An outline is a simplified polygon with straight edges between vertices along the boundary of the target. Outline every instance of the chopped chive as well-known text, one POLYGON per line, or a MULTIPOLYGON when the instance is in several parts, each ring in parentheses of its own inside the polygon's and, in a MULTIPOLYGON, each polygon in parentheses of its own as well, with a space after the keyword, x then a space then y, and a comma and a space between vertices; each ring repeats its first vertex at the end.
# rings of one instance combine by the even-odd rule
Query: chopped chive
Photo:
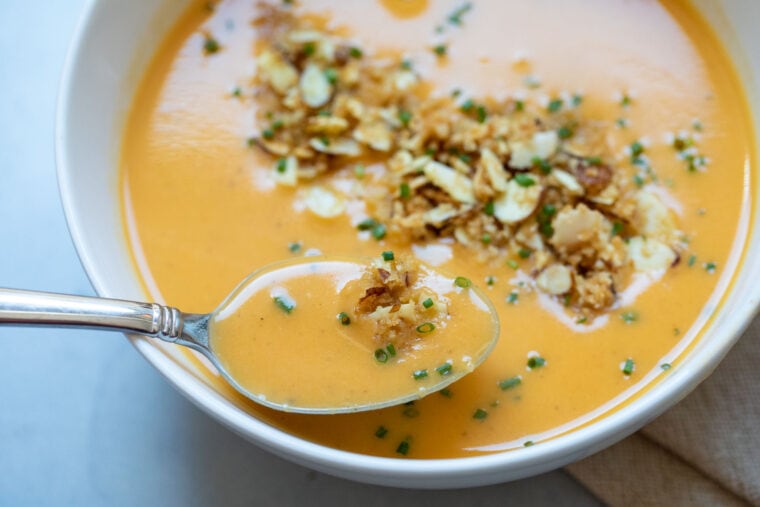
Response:
POLYGON ((273 297, 273 301, 277 307, 289 314, 293 311, 296 305, 294 301, 286 296, 277 296, 273 297))
POLYGON ((350 316, 345 312, 340 312, 337 316, 337 320, 339 321, 341 325, 346 326, 350 325, 351 321, 350 316))
POLYGON ((506 263, 507 265, 514 270, 517 270, 519 266, 519 265, 515 260, 511 259, 510 259, 506 261, 506 263))
POLYGON ((550 113, 554 113, 558 111, 562 108, 563 104, 563 100, 559 98, 557 98, 550 101, 547 107, 547 111, 550 113))
POLYGON ((338 81, 338 75, 336 70, 332 68, 328 68, 324 70, 324 74, 329 83, 335 85, 338 81))
POLYGON ((697 256, 693 254, 688 258, 687 265, 690 267, 694 266, 695 263, 697 259, 697 256))
POLYGON ((385 427, 381 425, 377 429, 374 434, 378 438, 383 438, 387 435, 388 431, 385 427))
POLYGON ((287 160, 284 158, 279 158, 276 164, 276 171, 281 174, 286 172, 287 166, 287 160))
POLYGON ((559 138, 563 140, 569 139, 573 136, 574 132, 572 128, 568 126, 563 126, 558 129, 557 133, 559 138))
POLYGON ((641 175, 637 174, 633 176, 633 180, 637 187, 642 188, 645 182, 644 179, 641 175))
POLYGON ((364 177, 365 175, 365 167, 361 164, 357 164, 354 168, 354 173, 356 177, 360 179, 364 177))
POLYGON ((400 65, 402 69, 407 70, 411 70, 413 67, 412 61, 408 59, 403 59, 400 65))
POLYGON ((281 129, 284 125, 283 121, 281 120, 276 120, 271 123, 271 129, 276 131, 277 130, 281 129))
POLYGON ((485 204, 484 208, 484 212, 486 215, 493 216, 495 211, 494 205, 495 206, 493 201, 490 201, 485 204))
POLYGON ((668 370, 673 366, 669 363, 664 363, 660 365, 660 366, 663 371, 666 371, 668 370))
POLYGON ((680 328, 676 327, 673 330, 673 335, 676 336, 680 335, 681 333, 681 332, 680 328))
POLYGON ((405 441, 400 442, 396 450, 397 453, 402 455, 406 455, 408 454, 410 445, 408 441, 405 440, 405 441))
POLYGON ((387 353, 388 352, 389 357, 395 357, 396 355, 396 351, 395 346, 391 343, 386 346, 387 353))
POLYGON ((296 253, 300 251, 302 247, 302 243, 300 242, 293 242, 289 243, 288 248, 291 253, 296 253))
POLYGON ((704 268, 707 272, 711 274, 715 272, 717 268, 717 264, 714 262, 708 262, 704 264, 704 268))
POLYGON ((207 35, 204 41, 203 48, 206 55, 217 53, 221 47, 218 41, 210 35, 207 35))
POLYGON ((507 302, 510 304, 514 304, 518 301, 519 295, 517 292, 511 292, 508 296, 507 298, 507 302))
POLYGON ((636 159, 637 159, 643 154, 645 150, 643 144, 638 140, 633 142, 630 146, 631 156, 631 161, 635 163, 636 159))
POLYGON ((434 306, 434 301, 430 298, 426 298, 422 303, 423 307, 427 309, 432 308, 430 307, 434 306))
POLYGON ((583 101, 583 96, 580 94, 574 94, 571 100, 572 106, 577 107, 581 105, 583 101))
POLYGON ((370 230, 377 226, 379 224, 378 223, 375 219, 371 218, 367 218, 359 223, 357 226, 358 230, 363 231, 370 230))
POLYGON ((518 251, 518 256, 523 259, 525 259, 529 258, 532 253, 532 250, 527 248, 520 248, 518 251))
POLYGON ((238 98, 242 96, 242 90, 239 86, 235 86, 237 87, 234 87, 231 93, 231 95, 238 98))
POLYGON ((579 317, 576 321, 576 324, 583 324, 587 323, 588 319, 586 316, 581 316, 583 317, 579 317))
POLYGON ((385 251, 383 252, 382 253, 382 257, 384 261, 391 261, 395 260, 395 256, 393 252, 391 251, 385 251))
POLYGON ((408 127, 410 122, 412 118, 412 113, 406 110, 401 110, 399 111, 398 116, 399 120, 402 124, 404 127, 408 127))
POLYGON ((551 164, 546 160, 539 157, 534 157, 531 161, 534 167, 540 170, 544 174, 550 174, 552 169, 551 164))
POLYGON ((471 111, 475 106, 475 105, 472 99, 467 99, 462 103, 460 107, 461 111, 465 112, 466 113, 471 111))
POLYGON ((420 369, 422 370, 417 370, 413 372, 413 378, 416 380, 420 380, 426 378, 428 375, 427 369, 420 369))
POLYGON ((503 380, 498 383, 499 388, 502 390, 508 390, 516 387, 521 384, 522 380, 520 376, 515 376, 503 380))
POLYGON ((618 221, 614 221, 612 227, 611 232, 611 236, 617 236, 621 234, 623 230, 623 226, 622 222, 618 221))
POLYGON ((372 235, 376 240, 380 240, 384 238, 386 236, 387 230, 385 225, 381 223, 377 223, 372 229, 372 235))
POLYGON ((487 112, 484 106, 480 105, 478 105, 476 109, 476 111, 477 121, 480 123, 484 123, 487 118, 487 112))
POLYGON ((633 359, 629 358, 627 358, 623 366, 622 371, 626 376, 630 376, 633 372, 635 368, 635 364, 633 359))
POLYGON ((524 187, 528 187, 532 186, 536 183, 534 179, 528 175, 524 173, 517 173, 514 178, 518 185, 524 187))
POLYGON ((529 447, 534 445, 534 442, 530 440, 524 442, 523 446, 525 447, 529 447))
POLYGON ((516 100, 514 103, 514 107, 516 112, 520 112, 523 111, 525 106, 524 101, 520 100, 516 100))
POLYGON ((353 58, 358 59, 362 58, 363 54, 363 51, 358 47, 349 47, 349 55, 353 58))
POLYGON ((468 288, 471 286, 471 282, 468 278, 460 276, 457 276, 454 281, 454 285, 461 288, 468 288))
POLYGON ((487 276, 489 277, 486 277, 486 284, 489 286, 493 286, 496 280, 495 277, 491 276, 487 276))
POLYGON ((446 55, 447 51, 447 46, 444 44, 441 44, 434 46, 433 49, 434 52, 437 56, 442 57, 446 55))
POLYGON ((481 236, 481 242, 486 245, 491 243, 492 239, 491 235, 487 233, 486 233, 481 236))
POLYGON ((527 362, 527 364, 528 368, 533 369, 539 368, 544 366, 546 362, 547 361, 543 358, 538 356, 533 356, 535 357, 530 357, 527 362))
POLYGON ((625 118, 618 118, 616 121, 616 125, 620 128, 627 128, 629 123, 627 119, 625 118))
POLYGON ((462 22, 462 18, 464 14, 466 14, 472 7, 472 5, 469 1, 453 11, 448 17, 448 21, 453 25, 461 26, 462 22))
POLYGON ((419 333, 423 334, 427 334, 435 330, 435 325, 430 322, 426 322, 416 327, 416 331, 419 333))
POLYGON ((619 104, 623 107, 628 107, 631 105, 632 101, 631 97, 630 97, 626 94, 624 94, 619 104))
POLYGON ((399 191, 399 195, 401 199, 408 199, 411 195, 411 190, 409 184, 405 182, 400 183, 399 191))
POLYGON ((452 371, 452 367, 453 368, 451 363, 446 362, 436 368, 436 370, 441 376, 445 376, 449 375, 452 371))
POLYGON ((314 42, 306 42, 303 47, 303 51, 304 55, 308 57, 314 54, 316 50, 316 46, 314 42))
POLYGON ((621 314, 621 318, 626 324, 630 324, 637 321, 639 318, 638 312, 632 310, 628 311, 621 314))
POLYGON ((591 157, 586 157, 585 160, 586 163, 593 166, 601 165, 603 162, 602 158, 597 156, 593 156, 591 157))
POLYGON ((274 138, 275 134, 273 130, 269 128, 266 129, 262 131, 262 135, 265 139, 270 140, 274 138))
POLYGON ((405 417, 412 418, 419 416, 419 411, 414 405, 413 407, 413 402, 410 402, 403 411, 402 413, 405 417))
POLYGON ((387 352, 383 349, 380 348, 375 350, 374 355, 375 359, 380 363, 386 363, 388 360, 388 356, 387 352))
POLYGON ((481 421, 487 418, 488 414, 487 411, 480 408, 477 408, 474 413, 473 416, 474 419, 481 420, 481 421))
POLYGON ((449 398, 451 398, 453 395, 452 391, 448 388, 443 388, 445 389, 442 389, 438 392, 443 396, 449 398))
POLYGON ((317 114, 317 116, 322 117, 330 117, 331 115, 331 111, 329 110, 320 110, 317 114))

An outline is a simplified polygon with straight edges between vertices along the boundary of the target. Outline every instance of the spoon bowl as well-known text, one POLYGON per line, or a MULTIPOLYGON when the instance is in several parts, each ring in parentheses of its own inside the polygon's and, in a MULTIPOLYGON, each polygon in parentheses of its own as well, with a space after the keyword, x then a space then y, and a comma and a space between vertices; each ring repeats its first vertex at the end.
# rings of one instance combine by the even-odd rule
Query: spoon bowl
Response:
POLYGON ((364 287, 368 270, 396 270, 396 262, 370 264, 364 260, 328 257, 304 257, 265 266, 246 277, 213 312, 206 314, 184 313, 175 308, 159 304, 9 289, 0 289, 0 324, 35 325, 105 329, 145 335, 190 348, 208 359, 231 386, 251 400, 276 410, 309 414, 337 414, 379 409, 408 402, 444 388, 470 372, 484 361, 499 339, 499 321, 491 302, 481 290, 460 278, 449 278, 425 266, 420 266, 419 281, 409 288, 432 290, 438 295, 415 303, 429 320, 415 327, 415 335, 410 343, 386 341, 384 335, 372 335, 376 310, 369 318, 363 318, 345 304, 346 296, 351 302, 359 296, 378 292, 364 287), (290 339, 294 342, 279 361, 266 344, 281 343, 290 339), (322 397, 318 402, 298 398, 307 388, 318 391, 322 397), (313 336, 320 336, 332 346, 310 349, 313 336), (295 334, 290 326, 297 318, 310 331, 295 334), (435 307, 445 307, 445 315, 433 324, 435 307), (329 314, 329 307, 342 304, 349 311, 329 314), (323 285, 302 287, 302 280, 318 280, 323 285), (435 361, 425 363, 428 348, 434 352, 435 361), (298 382, 296 372, 312 372, 298 382), (284 303, 280 294, 288 288, 288 302, 284 303), (460 321, 470 323, 470 327, 459 326, 460 321), (247 359, 258 367, 250 368, 247 359))

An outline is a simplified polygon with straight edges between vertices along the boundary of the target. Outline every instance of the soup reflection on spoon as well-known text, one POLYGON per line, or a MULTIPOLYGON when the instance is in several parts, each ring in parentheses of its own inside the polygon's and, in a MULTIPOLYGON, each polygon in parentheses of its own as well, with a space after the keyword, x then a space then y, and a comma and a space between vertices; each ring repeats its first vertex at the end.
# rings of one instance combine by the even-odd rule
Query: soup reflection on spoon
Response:
POLYGON ((147 335, 194 349, 209 359, 231 385, 251 400, 277 410, 318 414, 334 414, 377 409, 414 400, 445 387, 473 370, 487 357, 499 337, 499 322, 490 300, 465 277, 448 277, 410 259, 397 259, 392 252, 384 252, 382 258, 370 261, 335 257, 307 257, 269 265, 246 278, 215 311, 209 314, 185 314, 176 309, 157 304, 6 289, 0 289, 0 323, 102 328, 147 335))

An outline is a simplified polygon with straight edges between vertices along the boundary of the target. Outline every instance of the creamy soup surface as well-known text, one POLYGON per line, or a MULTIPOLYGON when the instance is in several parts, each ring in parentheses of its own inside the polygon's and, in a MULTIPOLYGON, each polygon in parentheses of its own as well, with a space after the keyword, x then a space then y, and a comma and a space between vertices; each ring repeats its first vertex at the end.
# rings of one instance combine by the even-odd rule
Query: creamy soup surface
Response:
POLYGON ((255 131, 256 99, 235 92, 251 88, 256 47, 255 2, 224 0, 191 4, 162 43, 137 92, 126 126, 121 155, 121 181, 125 229, 148 296, 194 312, 208 312, 244 278, 265 264, 310 253, 375 257, 383 251, 433 258, 446 272, 464 276, 483 286, 495 305, 502 325, 498 347, 476 371, 450 387, 410 404, 355 415, 309 416, 276 412, 244 401, 212 371, 200 365, 210 383, 251 414, 283 430, 330 447, 381 456, 419 458, 471 456, 530 446, 587 424, 626 403, 677 368, 681 356, 693 344, 719 303, 741 256, 748 226, 754 150, 744 95, 727 54, 699 14, 684 1, 569 0, 564 2, 474 1, 467 10, 461 1, 384 0, 380 1, 303 0, 290 7, 299 15, 316 16, 363 47, 404 54, 433 89, 445 94, 456 88, 478 97, 517 96, 539 102, 560 93, 583 93, 583 115, 607 125, 609 142, 624 160, 634 142, 641 142, 658 181, 651 181, 676 216, 685 247, 673 269, 628 286, 615 303, 589 326, 531 289, 525 261, 479 263, 468 248, 453 242, 434 247, 360 234, 349 211, 327 220, 295 204, 298 190, 270 184, 273 158, 245 142, 255 131), (683 134, 695 139, 703 165, 691 172, 673 148, 673 137, 683 134), (447 47, 445 62, 433 50, 442 43, 447 47))

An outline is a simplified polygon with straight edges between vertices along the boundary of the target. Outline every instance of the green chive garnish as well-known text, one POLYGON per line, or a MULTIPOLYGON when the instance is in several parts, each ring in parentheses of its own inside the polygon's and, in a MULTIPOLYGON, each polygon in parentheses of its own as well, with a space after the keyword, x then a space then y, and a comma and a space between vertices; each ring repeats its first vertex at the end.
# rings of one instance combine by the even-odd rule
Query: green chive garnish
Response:
POLYGON ((529 187, 535 185, 535 180, 527 174, 523 173, 517 173, 514 178, 519 185, 523 187, 529 187))
POLYGON ((445 376, 449 375, 452 371, 452 364, 447 362, 437 367, 436 370, 441 376, 445 376))
POLYGON ((692 267, 695 263, 697 259, 697 256, 695 255, 691 255, 689 258, 687 263, 689 267, 692 267))
POLYGON ((401 110, 399 111, 398 116, 399 120, 402 124, 404 127, 408 127, 409 124, 412 118, 412 113, 406 110, 401 110))
POLYGON ((714 262, 708 262, 704 264, 704 267, 707 272, 711 274, 714 273, 717 268, 717 264, 714 262))
POLYGON ((357 225, 358 230, 363 231, 372 229, 378 225, 378 223, 375 219, 371 218, 369 218, 364 220, 357 225))
POLYGON ((557 133, 559 138, 563 140, 569 139, 573 136, 574 132, 572 128, 568 126, 563 126, 558 129, 557 133))
POLYGON ((387 352, 383 349, 376 349, 374 353, 374 356, 376 360, 380 363, 386 363, 388 360, 388 356, 387 352))
POLYGON ((292 242, 288 244, 288 248, 291 253, 296 253, 300 251, 303 245, 299 242, 292 242))
POLYGON ((630 324, 637 321, 639 317, 638 313, 636 311, 630 310, 632 311, 628 311, 621 314, 621 318, 626 324, 630 324))
POLYGON ((402 441, 398 446, 396 450, 396 452, 402 455, 407 455, 409 451, 409 446, 410 446, 408 441, 402 441))
POLYGON ((527 248, 521 248, 518 252, 518 256, 523 259, 525 259, 529 258, 533 251, 527 248))
POLYGON ((353 47, 349 48, 349 53, 351 57, 358 59, 362 58, 363 54, 363 52, 360 48, 356 47, 353 47))
POLYGON ((441 44, 434 46, 433 49, 434 52, 437 56, 442 57, 446 55, 447 51, 447 48, 445 44, 441 44))
POLYGON ((216 53, 220 50, 220 45, 216 39, 209 35, 205 39, 203 46, 204 52, 208 55, 216 53))
POLYGON ((378 438, 383 438, 387 435, 388 431, 383 425, 379 426, 375 432, 375 436, 378 438))
POLYGON ((429 375, 426 369, 421 369, 423 370, 417 370, 413 372, 413 378, 416 380, 420 380, 425 378, 429 375))
POLYGON ((276 171, 281 174, 283 174, 286 170, 287 166, 287 162, 285 158, 279 158, 276 164, 276 171))
POLYGON ((339 321, 341 325, 346 326, 350 325, 351 321, 350 316, 345 312, 340 312, 337 316, 337 320, 339 321))
POLYGON ((487 118, 487 112, 484 106, 480 105, 478 105, 476 109, 477 121, 480 123, 484 123, 487 118))
POLYGON ((633 373, 635 366, 634 360, 630 358, 626 359, 626 360, 622 369, 622 371, 624 375, 629 376, 633 373))
POLYGON ((409 184, 405 182, 400 183, 399 191, 399 195, 401 199, 406 199, 410 197, 411 195, 411 190, 409 184))
POLYGON ((390 357, 395 357, 396 355, 396 351, 395 347, 392 343, 387 345, 386 349, 390 357))
POLYGON ((486 215, 493 216, 495 211, 494 206, 494 202, 492 201, 487 202, 484 207, 484 212, 486 215))
POLYGON ((393 261, 395 258, 395 256, 393 252, 391 251, 385 251, 383 252, 382 253, 382 257, 384 261, 393 261))
POLYGON ((473 415, 473 418, 478 420, 482 420, 486 419, 488 415, 487 411, 484 410, 480 408, 477 408, 473 415))
POLYGON ((435 325, 430 322, 426 322, 416 327, 416 331, 419 333, 423 334, 427 334, 435 330, 435 325))
POLYGON ((468 278, 460 276, 457 276, 454 281, 454 285, 461 288, 468 288, 471 286, 471 282, 468 278))
POLYGON ((380 223, 379 223, 372 228, 372 235, 376 240, 380 240, 384 238, 386 236, 387 230, 385 225, 380 223))
POLYGON ((498 384, 501 390, 506 390, 514 388, 521 384, 522 381, 520 376, 513 376, 515 377, 508 378, 499 382, 498 384))
POLYGON ((426 298, 422 303, 423 307, 427 309, 428 309, 435 305, 434 304, 433 300, 430 298, 426 298))
POLYGON ((289 314, 295 309, 296 303, 291 299, 286 296, 277 296, 273 297, 273 301, 277 307, 289 314))
POLYGON ((528 368, 533 369, 539 368, 545 365, 546 361, 544 358, 537 356, 528 359, 527 364, 528 368))
POLYGON ((310 56, 314 54, 316 50, 316 46, 314 42, 308 42, 304 44, 303 48, 303 52, 306 57, 310 56))
POLYGON ((554 113, 558 111, 562 108, 563 104, 563 100, 559 98, 557 98, 550 101, 547 107, 547 111, 550 113, 554 113))
POLYGON ((660 365, 660 366, 663 371, 666 371, 668 370, 673 366, 669 363, 664 363, 660 365))
POLYGON ((330 84, 336 84, 338 80, 338 75, 336 70, 332 68, 327 68, 329 69, 325 69, 324 74, 330 84))
POLYGON ((507 300, 507 302, 510 304, 515 304, 518 300, 519 296, 517 292, 512 292, 508 295, 507 300))
POLYGON ((453 394, 451 390, 447 388, 444 388, 439 391, 440 394, 445 397, 450 398, 454 395, 453 394))

